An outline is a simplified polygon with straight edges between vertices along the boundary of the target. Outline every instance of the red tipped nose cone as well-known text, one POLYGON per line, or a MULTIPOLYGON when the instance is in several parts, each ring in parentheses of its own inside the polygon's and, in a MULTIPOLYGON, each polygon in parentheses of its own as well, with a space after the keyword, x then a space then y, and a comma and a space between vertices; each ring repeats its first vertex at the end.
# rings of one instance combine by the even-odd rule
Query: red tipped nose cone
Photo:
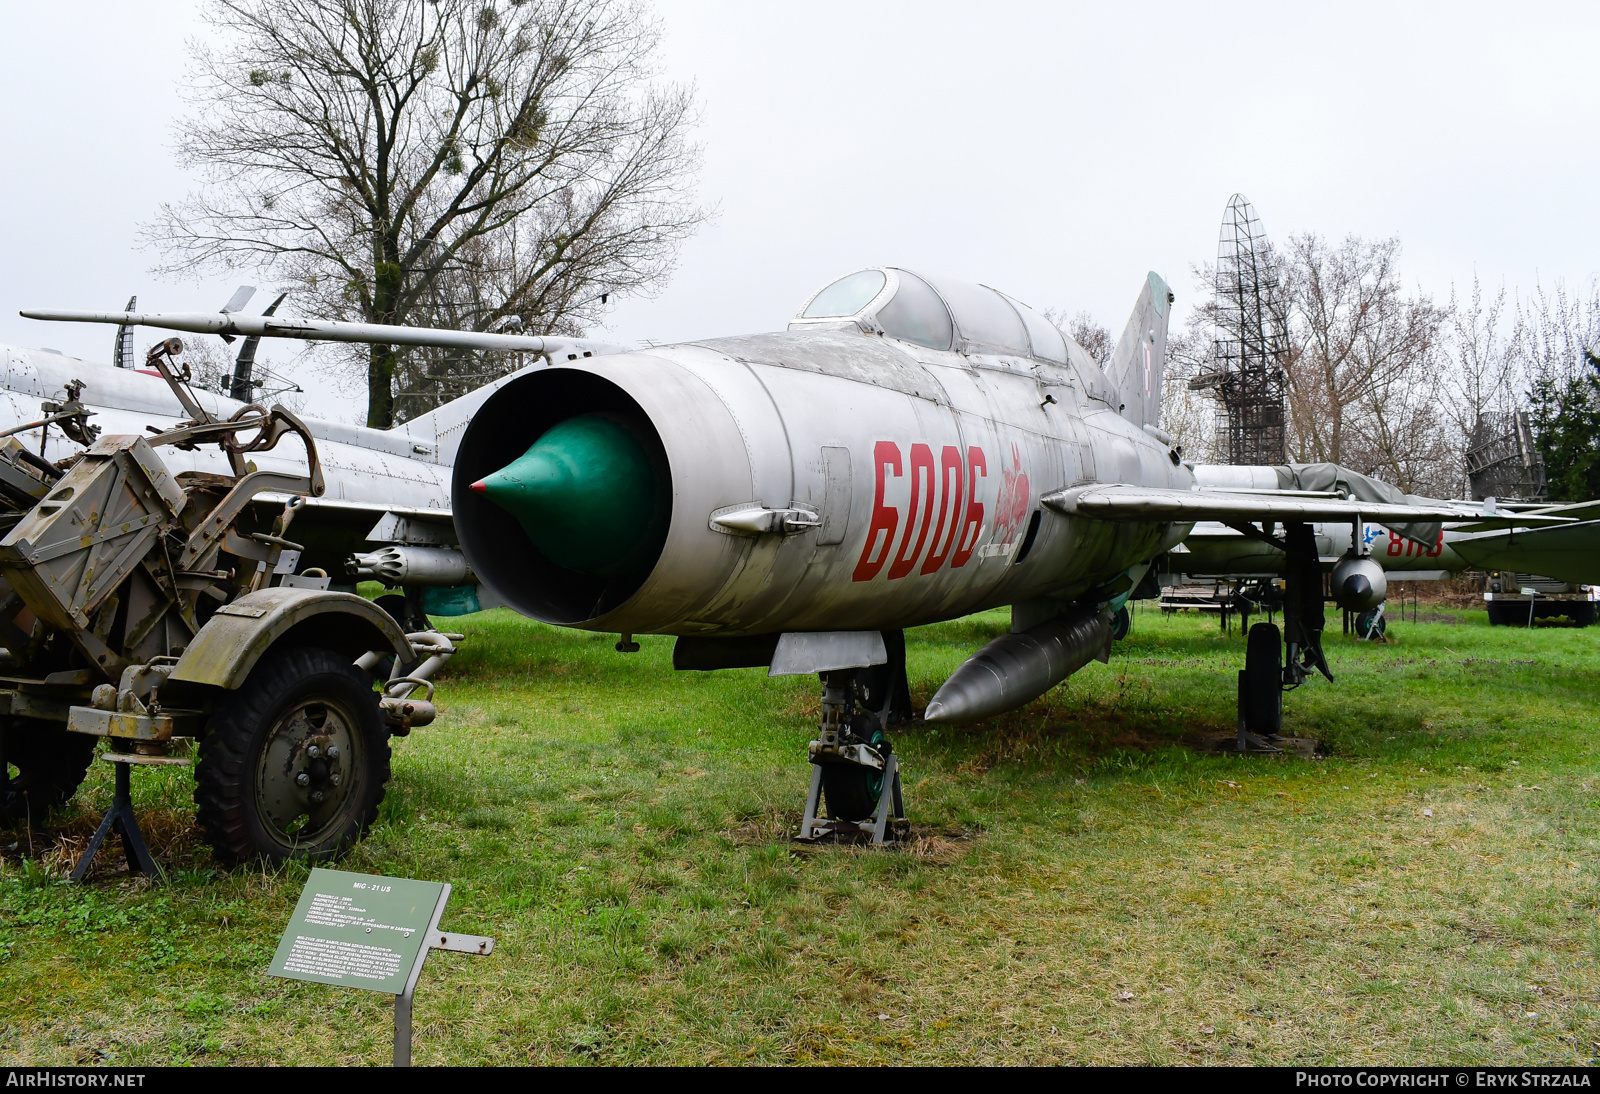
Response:
POLYGON ((487 492, 487 487, 485 481, 479 480, 469 485, 469 490, 476 493, 483 494, 487 492))

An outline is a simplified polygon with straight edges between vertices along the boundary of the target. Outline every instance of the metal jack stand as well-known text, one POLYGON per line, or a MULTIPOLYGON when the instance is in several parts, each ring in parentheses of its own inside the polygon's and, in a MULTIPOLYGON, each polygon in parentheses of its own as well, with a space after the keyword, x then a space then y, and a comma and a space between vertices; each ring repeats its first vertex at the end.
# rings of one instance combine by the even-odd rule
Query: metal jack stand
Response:
POLYGON ((1251 752, 1258 753, 1280 753, 1284 750, 1269 740, 1249 731, 1246 725, 1245 713, 1247 684, 1245 671, 1241 669, 1238 673, 1238 694, 1237 737, 1234 750, 1241 753, 1251 752))
POLYGON ((190 761, 179 758, 108 752, 101 754, 100 759, 115 765, 115 786, 113 802, 70 875, 70 881, 80 883, 86 875, 98 850, 114 828, 121 836, 130 873, 142 873, 156 883, 164 882, 164 875, 149 853, 135 818, 130 792, 130 770, 133 765, 154 766, 188 766, 190 761))
POLYGON ((873 846, 882 846, 892 838, 898 838, 906 826, 897 758, 891 751, 884 764, 884 785, 873 820, 866 824, 851 821, 818 819, 822 781, 822 765, 814 764, 804 815, 796 840, 811 842, 825 837, 870 832, 873 846))

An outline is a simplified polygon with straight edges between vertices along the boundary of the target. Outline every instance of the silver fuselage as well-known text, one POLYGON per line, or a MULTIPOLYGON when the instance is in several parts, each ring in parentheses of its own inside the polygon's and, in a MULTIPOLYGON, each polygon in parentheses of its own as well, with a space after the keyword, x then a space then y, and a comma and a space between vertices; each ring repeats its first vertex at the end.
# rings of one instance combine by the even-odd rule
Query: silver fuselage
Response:
POLYGON ((702 635, 895 628, 942 620, 997 606, 1080 596, 1126 574, 1180 540, 1188 525, 1113 523, 1068 518, 1041 507, 1041 496, 1080 483, 1113 482, 1189 489, 1194 477, 1159 439, 1118 415, 1116 395, 1100 368, 1073 346, 1070 363, 929 349, 857 330, 815 328, 663 347, 554 366, 510 383, 490 400, 469 429, 456 470, 456 526, 477 574, 509 604, 546 621, 600 631, 702 635), (529 546, 508 547, 516 527, 463 487, 529 444, 546 422, 594 407, 561 408, 558 390, 612 391, 618 408, 641 413, 659 438, 671 475, 671 516, 665 544, 648 576, 622 600, 572 589, 566 574, 541 574, 529 546), (784 532, 742 532, 717 524, 718 515, 755 509, 795 511, 807 525, 784 532))

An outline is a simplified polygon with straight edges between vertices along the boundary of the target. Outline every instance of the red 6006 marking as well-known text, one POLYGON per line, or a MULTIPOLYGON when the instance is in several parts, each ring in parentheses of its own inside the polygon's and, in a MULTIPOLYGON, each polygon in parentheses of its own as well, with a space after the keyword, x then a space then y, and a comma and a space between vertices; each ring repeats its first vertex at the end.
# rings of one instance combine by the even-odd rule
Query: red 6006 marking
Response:
POLYGON ((928 553, 919 571, 923 574, 934 574, 948 558, 953 569, 968 563, 983 527, 985 508, 977 499, 979 478, 987 478, 987 461, 980 447, 969 447, 965 463, 957 446, 943 446, 936 470, 931 446, 915 442, 909 450, 910 493, 906 524, 901 534, 898 549, 894 549, 895 533, 900 530, 900 509, 884 503, 888 477, 900 478, 905 473, 900 446, 892 441, 877 441, 874 447, 874 498, 872 516, 863 549, 852 576, 854 582, 870 581, 889 563, 887 578, 893 580, 909 575, 926 548, 928 553))

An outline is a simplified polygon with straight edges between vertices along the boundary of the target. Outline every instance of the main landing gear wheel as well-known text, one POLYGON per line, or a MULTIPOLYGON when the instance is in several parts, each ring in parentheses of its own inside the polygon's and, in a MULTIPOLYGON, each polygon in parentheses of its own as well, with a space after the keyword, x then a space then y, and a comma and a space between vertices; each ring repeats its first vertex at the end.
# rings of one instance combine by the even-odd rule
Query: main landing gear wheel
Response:
POLYGON ((83 780, 94 755, 99 738, 67 731, 64 726, 39 721, 24 725, 9 719, 1 731, 5 736, 4 754, 10 780, 0 806, 0 819, 37 824, 45 819, 50 809, 62 805, 72 797, 83 780))
POLYGON ((195 794, 199 821, 218 858, 230 865, 260 857, 273 861, 335 858, 352 846, 374 820, 391 772, 388 736, 370 680, 346 659, 329 650, 308 647, 272 652, 257 665, 241 688, 222 699, 201 743, 195 794))
POLYGON ((1239 673, 1239 751, 1279 751, 1271 742, 1280 739, 1282 726, 1283 647, 1280 629, 1272 623, 1256 623, 1248 631, 1245 669, 1239 673))

